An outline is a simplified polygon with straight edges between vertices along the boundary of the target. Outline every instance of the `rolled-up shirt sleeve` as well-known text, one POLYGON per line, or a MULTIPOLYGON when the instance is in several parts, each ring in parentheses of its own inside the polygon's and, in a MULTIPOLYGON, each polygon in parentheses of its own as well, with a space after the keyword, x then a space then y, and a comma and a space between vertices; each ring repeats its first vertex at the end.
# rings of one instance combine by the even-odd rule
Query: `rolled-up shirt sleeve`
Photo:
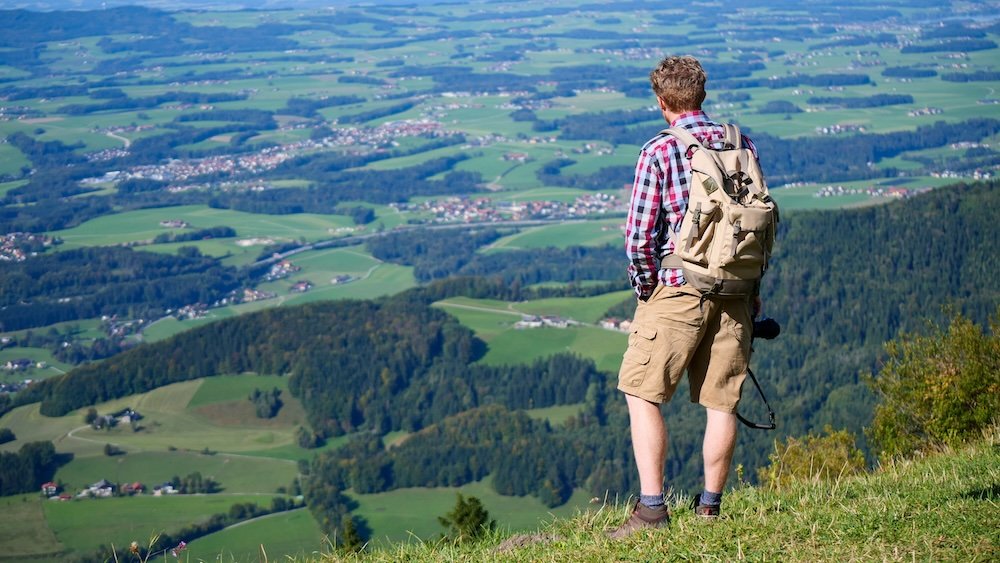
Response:
POLYGON ((626 226, 626 253, 629 260, 628 273, 632 285, 639 299, 646 299, 651 295, 658 282, 658 271, 659 267, 655 239, 656 225, 662 203, 661 187, 663 180, 663 171, 654 151, 643 148, 637 161, 626 226))

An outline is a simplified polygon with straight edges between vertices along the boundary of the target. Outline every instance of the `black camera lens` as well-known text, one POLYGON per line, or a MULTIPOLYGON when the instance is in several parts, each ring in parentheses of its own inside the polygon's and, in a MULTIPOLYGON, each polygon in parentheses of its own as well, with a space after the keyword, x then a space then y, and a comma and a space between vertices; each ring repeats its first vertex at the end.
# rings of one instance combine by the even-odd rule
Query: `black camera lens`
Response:
POLYGON ((753 338, 772 339, 776 338, 780 333, 780 326, 778 322, 770 318, 765 318, 758 321, 754 321, 752 334, 753 338))

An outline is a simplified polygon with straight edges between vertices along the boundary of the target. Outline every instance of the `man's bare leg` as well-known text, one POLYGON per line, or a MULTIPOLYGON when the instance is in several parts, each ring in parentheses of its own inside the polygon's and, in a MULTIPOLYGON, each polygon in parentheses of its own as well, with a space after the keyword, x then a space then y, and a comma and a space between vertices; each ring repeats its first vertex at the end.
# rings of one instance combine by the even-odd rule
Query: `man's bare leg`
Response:
POLYGON ((667 437, 667 431, 661 413, 659 405, 631 395, 625 394, 629 411, 631 435, 634 455, 639 475, 641 495, 657 495, 663 492, 663 477, 667 437))
POLYGON ((728 477, 736 440, 737 428, 737 417, 733 414, 706 408, 707 419, 703 445, 703 450, 705 481, 705 490, 715 492, 722 492, 728 477))

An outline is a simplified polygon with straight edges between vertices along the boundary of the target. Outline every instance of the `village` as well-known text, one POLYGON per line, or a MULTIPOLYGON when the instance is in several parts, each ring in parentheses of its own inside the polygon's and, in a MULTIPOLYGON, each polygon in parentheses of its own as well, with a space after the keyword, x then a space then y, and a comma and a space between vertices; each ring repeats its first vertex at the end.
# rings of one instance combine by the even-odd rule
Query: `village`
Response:
POLYGON ((623 202, 616 195, 597 192, 578 197, 571 203, 556 201, 495 201, 487 197, 474 198, 461 196, 430 200, 419 203, 391 203, 390 206, 400 212, 419 213, 428 213, 432 216, 431 223, 463 223, 512 221, 539 219, 566 219, 591 217, 623 211, 623 202))
POLYGON ((50 247, 61 242, 55 238, 42 234, 19 232, 14 232, 0 235, 0 262, 21 262, 44 251, 50 247))

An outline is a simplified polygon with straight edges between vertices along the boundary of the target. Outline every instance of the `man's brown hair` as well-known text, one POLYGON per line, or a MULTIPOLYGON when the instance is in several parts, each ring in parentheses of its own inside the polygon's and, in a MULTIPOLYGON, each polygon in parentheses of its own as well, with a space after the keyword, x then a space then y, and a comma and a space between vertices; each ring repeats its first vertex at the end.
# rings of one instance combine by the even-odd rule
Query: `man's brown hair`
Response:
POLYGON ((654 93, 664 102, 669 109, 678 112, 683 112, 701 109, 702 104, 706 96, 705 85, 707 78, 706 73, 697 59, 691 56, 670 56, 663 59, 654 70, 650 72, 650 79, 654 93))

